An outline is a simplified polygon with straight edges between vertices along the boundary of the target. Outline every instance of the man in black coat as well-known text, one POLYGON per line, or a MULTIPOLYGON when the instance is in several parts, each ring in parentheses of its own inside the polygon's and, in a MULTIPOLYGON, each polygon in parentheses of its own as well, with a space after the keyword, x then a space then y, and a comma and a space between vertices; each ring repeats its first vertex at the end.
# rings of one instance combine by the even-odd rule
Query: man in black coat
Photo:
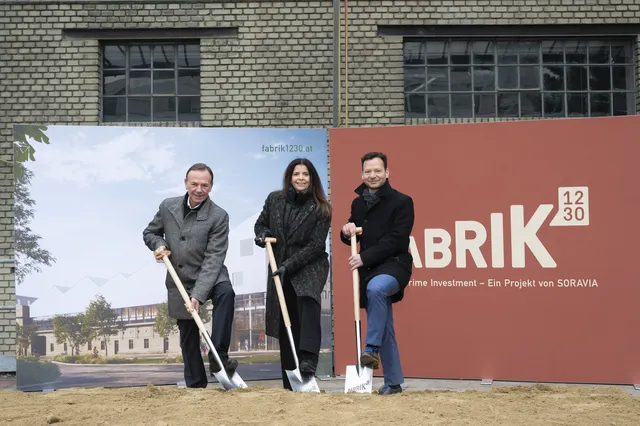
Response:
POLYGON ((411 275, 413 258, 409 250, 410 235, 414 224, 414 207, 412 198, 392 188, 388 181, 387 157, 381 152, 370 152, 361 158, 363 183, 355 191, 359 196, 352 201, 350 218, 341 230, 341 239, 343 243, 350 245, 350 237, 357 227, 363 227, 362 234, 357 237, 360 243, 360 253, 349 258, 351 270, 358 269, 360 280, 361 308, 365 308, 367 313, 367 323, 366 346, 361 358, 362 364, 377 369, 382 358, 384 366, 384 385, 378 392, 383 395, 398 393, 402 391, 401 385, 404 381, 395 335, 392 310, 392 304, 402 300, 411 275))

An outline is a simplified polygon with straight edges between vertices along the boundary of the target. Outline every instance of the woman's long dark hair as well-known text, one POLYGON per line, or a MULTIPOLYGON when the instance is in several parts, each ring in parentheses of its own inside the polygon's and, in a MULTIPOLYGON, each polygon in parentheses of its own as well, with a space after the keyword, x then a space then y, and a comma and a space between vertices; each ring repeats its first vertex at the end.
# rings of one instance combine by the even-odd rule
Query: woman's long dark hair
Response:
POLYGON ((316 203, 318 205, 319 211, 322 215, 327 216, 331 214, 331 204, 327 201, 319 175, 312 162, 305 158, 297 158, 291 161, 284 172, 282 193, 286 198, 286 195, 292 186, 291 182, 294 169, 298 165, 303 165, 307 167, 311 178, 308 190, 316 203))

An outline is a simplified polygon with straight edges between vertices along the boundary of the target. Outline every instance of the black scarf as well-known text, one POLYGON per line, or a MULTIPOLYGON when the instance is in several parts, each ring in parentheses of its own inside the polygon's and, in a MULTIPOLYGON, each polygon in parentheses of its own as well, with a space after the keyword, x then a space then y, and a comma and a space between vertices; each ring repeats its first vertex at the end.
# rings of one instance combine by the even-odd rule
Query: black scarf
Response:
POLYGON ((366 188, 363 192, 363 196, 368 209, 369 209, 379 202, 380 199, 377 193, 370 192, 369 188, 366 188))
POLYGON ((301 192, 296 191, 293 187, 289 187, 286 196, 287 203, 286 201, 284 208, 284 221, 283 226, 285 233, 288 232, 290 225, 295 221, 303 206, 311 196, 311 193, 308 188, 301 192))

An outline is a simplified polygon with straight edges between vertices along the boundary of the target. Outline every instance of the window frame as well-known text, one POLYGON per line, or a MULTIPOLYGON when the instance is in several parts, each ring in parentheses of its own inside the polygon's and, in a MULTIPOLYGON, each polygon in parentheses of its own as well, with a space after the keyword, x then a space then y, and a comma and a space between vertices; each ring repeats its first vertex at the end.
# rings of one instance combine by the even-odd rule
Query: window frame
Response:
POLYGON ((589 36, 575 35, 542 35, 531 36, 480 36, 456 37, 448 35, 438 36, 405 36, 402 41, 403 99, 403 115, 405 120, 492 120, 560 118, 599 117, 634 115, 638 112, 638 92, 637 87, 638 71, 635 38, 630 36, 600 35, 589 36), (473 46, 464 54, 469 56, 469 62, 463 64, 451 63, 451 44, 456 42, 469 43, 492 43, 493 63, 476 63, 473 57, 473 46), (610 46, 623 43, 629 54, 629 62, 614 63, 612 50, 608 63, 591 63, 588 47, 591 42, 606 43, 610 46), (420 115, 409 111, 410 96, 411 92, 407 91, 408 70, 413 69, 420 70, 413 75, 424 77, 424 89, 413 93, 423 96, 425 112, 420 115), (447 70, 447 91, 429 91, 427 68, 436 66, 447 70), (609 90, 592 90, 588 80, 592 67, 609 66, 609 90), (567 68, 571 66, 584 66, 586 70, 586 90, 572 90, 568 87, 567 68), (448 112, 445 116, 429 117, 428 94, 435 95, 439 94, 448 96, 448 112), (434 43, 446 43, 447 64, 428 64, 426 52, 427 44, 434 43), (478 67, 491 67, 493 76, 493 88, 485 91, 478 90, 474 83, 474 69, 478 67), (561 67, 563 72, 562 89, 553 91, 545 88, 544 67, 561 67), (511 89, 502 89, 499 85, 499 70, 500 66, 514 66, 517 70, 518 87, 511 89), (469 90, 452 90, 452 70, 456 67, 468 67, 470 75, 469 80, 469 90), (564 44, 573 42, 585 43, 585 63, 576 63, 568 62, 564 44), (518 97, 517 114, 501 116, 499 98, 500 93, 513 93, 518 97), (543 47, 546 42, 559 42, 562 46, 562 63, 546 63, 543 58, 543 47), (520 88, 521 70, 522 66, 532 66, 537 68, 538 88, 528 89, 520 88), (521 94, 527 92, 539 95, 540 111, 538 115, 523 114, 521 94), (569 114, 569 96, 572 92, 586 95, 586 111, 584 115, 569 114), (538 50, 538 62, 527 64, 520 63, 520 46, 525 43, 536 43, 538 50), (509 43, 515 45, 516 62, 511 64, 501 64, 498 59, 499 53, 497 45, 501 43, 509 43), (493 95, 494 110, 492 115, 478 115, 476 111, 476 95, 493 95), (594 114, 591 110, 592 95, 601 93, 609 96, 609 114, 594 114), (562 114, 553 114, 545 113, 545 97, 549 94, 562 95, 562 114), (407 44, 420 43, 419 52, 424 52, 424 64, 407 65, 407 44), (456 113, 452 96, 458 94, 471 96, 470 114, 456 113), (629 71, 625 89, 614 89, 614 66, 626 67, 629 71), (629 107, 626 114, 616 115, 614 94, 623 93, 629 107))
POLYGON ((158 39, 124 40, 111 39, 100 41, 100 122, 108 124, 153 123, 199 123, 202 119, 201 107, 202 85, 201 81, 202 69, 201 46, 199 39, 184 39, 172 40, 158 39), (111 71, 125 71, 124 95, 111 95, 105 94, 105 74, 111 71), (154 70, 173 71, 174 93, 170 94, 154 93, 154 70), (129 94, 130 75, 132 71, 141 71, 149 73, 149 82, 150 88, 148 93, 140 94, 129 94), (154 98, 171 98, 175 103, 175 113, 172 120, 164 119, 154 119, 154 98), (172 46, 174 51, 173 58, 173 68, 154 68, 154 55, 155 46, 172 46), (105 52, 108 46, 120 46, 125 47, 125 62, 123 67, 105 68, 105 52), (132 68, 130 58, 130 50, 132 46, 150 46, 149 66, 145 68, 132 68), (180 71, 197 71, 198 82, 197 93, 179 94, 179 84, 180 71), (149 99, 149 120, 132 120, 130 114, 129 100, 133 98, 149 99), (124 99, 124 120, 105 120, 105 99, 119 99, 124 99), (181 67, 178 60, 179 49, 185 46, 197 46, 198 55, 197 66, 181 67), (197 98, 199 111, 191 114, 197 116, 192 119, 180 119, 180 98, 197 98))

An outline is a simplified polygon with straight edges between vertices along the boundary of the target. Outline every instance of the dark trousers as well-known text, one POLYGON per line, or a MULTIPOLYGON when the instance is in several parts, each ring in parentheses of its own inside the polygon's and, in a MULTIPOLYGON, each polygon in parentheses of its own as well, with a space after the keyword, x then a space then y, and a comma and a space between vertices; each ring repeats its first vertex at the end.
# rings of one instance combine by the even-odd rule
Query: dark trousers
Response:
MULTIPOLYGON (((211 340, 223 364, 227 363, 234 315, 234 303, 235 295, 230 282, 223 282, 214 286, 210 297, 213 302, 211 340)), ((184 363, 184 374, 186 386, 190 388, 206 388, 208 380, 200 349, 200 334, 197 324, 193 319, 177 321, 180 334, 180 342, 184 363)), ((209 351, 209 359, 215 359, 209 351)))
MULTIPOLYGON (((291 330, 299 362, 301 361, 301 357, 313 357, 317 361, 321 344, 321 307, 312 297, 298 297, 295 290, 285 275, 285 281, 283 284, 283 291, 291 323, 291 330)), ((283 384, 285 389, 293 390, 292 389, 285 370, 294 370, 296 367, 291 347, 287 330, 284 323, 284 319, 281 315, 279 338, 280 354, 283 384)))

